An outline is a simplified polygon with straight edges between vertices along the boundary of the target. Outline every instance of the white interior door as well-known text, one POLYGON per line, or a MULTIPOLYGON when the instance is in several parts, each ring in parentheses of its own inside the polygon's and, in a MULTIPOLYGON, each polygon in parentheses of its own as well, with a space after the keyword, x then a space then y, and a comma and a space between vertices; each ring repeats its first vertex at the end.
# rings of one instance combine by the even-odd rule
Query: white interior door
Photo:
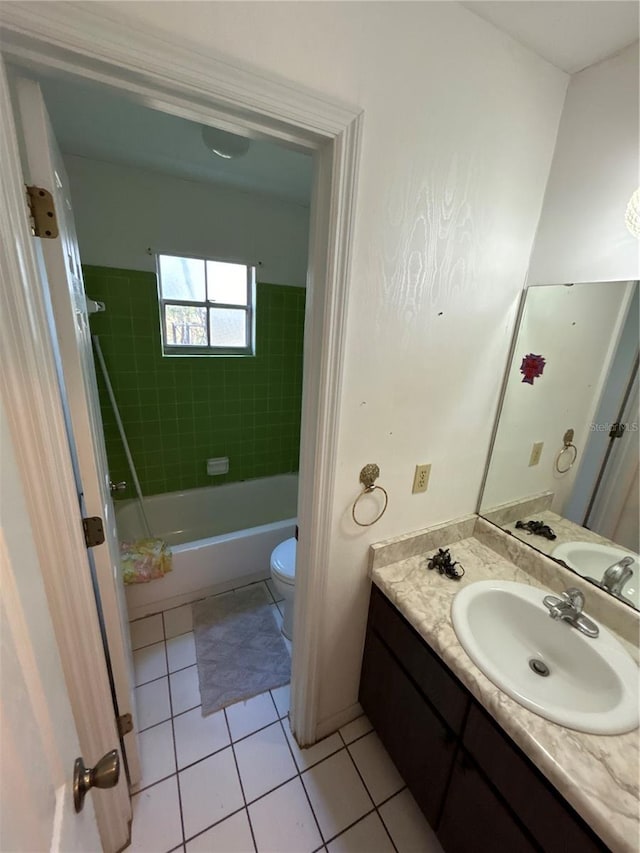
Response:
POLYGON ((141 775, 138 747, 134 691, 133 666, 114 512, 109 486, 109 478, 83 281, 67 176, 62 158, 54 136, 39 85, 31 80, 20 78, 15 81, 19 115, 15 119, 23 141, 25 177, 29 183, 49 190, 54 196, 60 238, 41 240, 41 246, 49 286, 52 310, 71 422, 72 438, 76 454, 86 514, 103 519, 106 541, 92 549, 119 717, 130 714, 134 729, 123 736, 123 742, 130 783, 137 784, 141 775))
POLYGON ((63 853, 84 853, 101 850, 92 798, 87 796, 82 813, 76 814, 73 807, 72 773, 75 760, 81 753, 43 583, 41 572, 13 446, 5 418, 5 409, 3 401, 0 405, 0 465, 2 472, 0 558, 0 798, 3 806, 0 824, 0 851, 59 851, 63 853))

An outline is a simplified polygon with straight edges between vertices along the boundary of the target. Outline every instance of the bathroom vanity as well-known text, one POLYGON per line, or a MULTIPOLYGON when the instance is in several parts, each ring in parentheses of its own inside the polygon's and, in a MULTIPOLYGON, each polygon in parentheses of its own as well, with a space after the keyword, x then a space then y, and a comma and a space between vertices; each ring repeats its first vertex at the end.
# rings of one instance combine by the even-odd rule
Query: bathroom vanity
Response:
MULTIPOLYGON (((527 710, 496 687, 472 662, 457 640, 449 615, 455 592, 475 581, 489 579, 511 580, 556 590, 574 583, 575 576, 538 554, 545 563, 520 569, 501 548, 503 537, 513 557, 514 540, 477 517, 413 537, 405 537, 372 547, 371 574, 373 582, 360 688, 360 702, 447 853, 487 850, 496 853, 591 851, 637 851, 638 845, 638 730, 620 735, 590 735, 559 726, 527 710), (447 544, 466 570, 462 581, 452 581, 427 569, 427 560, 434 550, 447 544)), ((622 610, 604 614, 614 621, 635 615, 627 606, 611 602, 622 610)), ((601 618, 603 604, 587 591, 587 613, 592 602, 601 618)), ((627 620, 621 631, 630 639, 637 628, 627 620)), ((524 553, 535 553, 520 544, 524 553)))

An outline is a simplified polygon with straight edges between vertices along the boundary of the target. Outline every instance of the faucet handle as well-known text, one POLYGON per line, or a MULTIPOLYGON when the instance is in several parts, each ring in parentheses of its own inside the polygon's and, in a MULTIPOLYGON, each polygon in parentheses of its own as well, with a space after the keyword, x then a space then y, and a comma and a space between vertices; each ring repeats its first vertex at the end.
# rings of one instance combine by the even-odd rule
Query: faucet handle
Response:
POLYGON ((562 598, 568 602, 576 610, 577 614, 582 612, 585 604, 585 596, 578 588, 570 587, 562 592, 562 598))

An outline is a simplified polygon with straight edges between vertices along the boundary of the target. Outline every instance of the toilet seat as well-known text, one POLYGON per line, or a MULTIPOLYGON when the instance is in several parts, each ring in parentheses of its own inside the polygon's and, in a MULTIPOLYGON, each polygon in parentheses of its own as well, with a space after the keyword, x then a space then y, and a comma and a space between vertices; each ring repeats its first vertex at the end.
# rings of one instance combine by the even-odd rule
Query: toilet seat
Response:
POLYGON ((271 568, 272 574, 285 584, 294 585, 295 581, 296 551, 296 539, 293 537, 280 543, 273 551, 271 557, 271 568))

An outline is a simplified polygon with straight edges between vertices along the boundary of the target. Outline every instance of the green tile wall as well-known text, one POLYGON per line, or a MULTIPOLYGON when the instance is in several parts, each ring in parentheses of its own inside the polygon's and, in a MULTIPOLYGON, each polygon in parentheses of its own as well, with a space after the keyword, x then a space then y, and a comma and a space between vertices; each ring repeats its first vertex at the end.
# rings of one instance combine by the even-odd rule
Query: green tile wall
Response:
MULTIPOLYGON (((106 312, 90 316, 92 333, 98 335, 143 491, 147 495, 266 476, 298 470, 305 297, 305 288, 262 283, 256 287, 256 357, 162 357, 155 273, 87 266, 83 267, 87 295, 106 304, 106 312), (229 474, 220 476, 206 475, 206 458, 229 456, 229 474)), ((126 480, 130 487, 117 497, 133 497, 132 480, 105 386, 98 369, 98 382, 111 480, 126 480)))

